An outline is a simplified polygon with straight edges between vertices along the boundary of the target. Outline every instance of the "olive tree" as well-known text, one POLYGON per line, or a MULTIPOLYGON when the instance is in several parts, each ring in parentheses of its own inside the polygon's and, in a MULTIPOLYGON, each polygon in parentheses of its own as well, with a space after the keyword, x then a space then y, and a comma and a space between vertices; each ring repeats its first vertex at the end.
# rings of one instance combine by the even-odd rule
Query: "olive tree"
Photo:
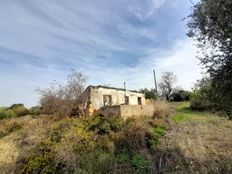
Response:
POLYGON ((226 112, 230 115, 232 115, 232 87, 231 89, 232 83, 232 70, 231 72, 232 66, 232 0, 202 0, 192 7, 192 13, 189 17, 188 25, 189 29, 188 36, 197 40, 199 46, 202 50, 202 54, 199 58, 203 66, 207 71, 210 76, 212 81, 211 85, 214 90, 216 97, 215 104, 217 104, 217 107, 226 112))

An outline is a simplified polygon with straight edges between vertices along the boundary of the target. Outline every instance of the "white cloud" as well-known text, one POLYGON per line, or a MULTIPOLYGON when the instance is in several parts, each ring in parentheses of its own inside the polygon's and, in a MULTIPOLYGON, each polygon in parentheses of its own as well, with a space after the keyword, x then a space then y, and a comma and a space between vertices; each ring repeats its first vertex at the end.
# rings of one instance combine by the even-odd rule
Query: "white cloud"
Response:
MULTIPOLYGON (((175 41, 178 37, 183 38, 178 32, 184 32, 168 30, 170 26, 166 20, 158 21, 159 17, 158 10, 165 7, 167 0, 139 0, 131 2, 130 0, 119 0, 115 1, 101 0, 97 2, 88 0, 84 1, 78 1, 72 0, 68 1, 58 0, 55 1, 14 0, 10 1, 5 1, 0 7, 0 51, 0 68, 0 77, 1 81, 0 90, 0 105, 9 105, 16 102, 23 102, 28 106, 36 104, 37 100, 37 96, 34 90, 37 86, 46 87, 53 80, 58 80, 63 81, 68 73, 70 68, 75 68, 80 71, 84 72, 90 77, 89 82, 92 84, 110 84, 117 87, 123 87, 123 82, 127 82, 127 88, 136 89, 154 86, 152 70, 156 68, 158 78, 163 71, 173 71, 178 77, 178 84, 189 89, 191 85, 196 79, 200 77, 200 71, 196 57, 196 49, 192 46, 192 42, 186 39, 175 41), (173 40, 169 44, 163 44, 165 40, 173 40), (170 37, 170 33, 174 33, 175 37, 170 37), (157 22, 153 19, 157 15, 157 22), (134 60, 132 55, 135 55, 134 60), (129 64, 134 61, 135 63, 129 64)), ((186 0, 179 0, 179 4, 186 0)))
MULTIPOLYGON (((127 89, 138 89, 146 87, 154 87, 153 69, 156 69, 157 79, 159 79, 163 71, 173 71, 177 76, 178 81, 177 85, 189 90, 197 80, 201 78, 201 70, 198 59, 196 58, 197 50, 190 39, 184 39, 176 42, 169 50, 163 49, 157 49, 147 50, 147 55, 140 58, 140 63, 133 67, 102 67, 97 64, 86 64, 78 70, 85 73, 89 76, 89 84, 98 85, 109 84, 116 87, 123 87, 123 82, 127 82, 127 89)), ((2 84, 0 87, 1 97, 0 105, 9 105, 16 102, 22 102, 29 106, 37 104, 38 96, 34 90, 39 87, 47 87, 52 80, 64 81, 70 70, 62 71, 57 67, 40 68, 29 65, 24 65, 24 71, 17 75, 15 74, 11 74, 7 75, 1 74, 0 77, 2 84)))
POLYGON ((142 11, 141 8, 136 8, 134 7, 130 8, 131 11, 138 19, 143 20, 150 19, 148 18, 152 17, 157 10, 162 7, 167 0, 153 0, 149 1, 144 1, 148 3, 148 4, 145 9, 144 7, 142 11))
POLYGON ((87 70, 88 74, 91 78, 90 79, 90 83, 99 84, 110 84, 113 86, 122 87, 124 81, 127 82, 128 87, 132 89, 137 89, 147 87, 154 87, 153 73, 153 69, 156 69, 158 80, 160 77, 162 72, 167 71, 171 71, 177 75, 178 80, 177 85, 189 90, 192 88, 196 80, 202 78, 202 70, 199 65, 199 61, 196 57, 197 53, 197 49, 194 45, 193 41, 189 39, 184 39, 176 42, 169 50, 161 49, 155 49, 147 51, 147 56, 140 58, 140 63, 136 67, 126 68, 127 67, 113 69, 104 67, 103 68, 96 66, 90 66, 87 70))

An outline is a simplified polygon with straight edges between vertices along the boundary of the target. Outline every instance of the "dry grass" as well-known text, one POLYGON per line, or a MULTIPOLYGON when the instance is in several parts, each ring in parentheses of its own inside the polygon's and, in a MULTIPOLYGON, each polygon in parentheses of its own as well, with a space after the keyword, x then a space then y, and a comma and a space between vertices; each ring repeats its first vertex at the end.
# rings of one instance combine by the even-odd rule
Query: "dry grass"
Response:
POLYGON ((188 109, 188 103, 183 103, 177 106, 177 113, 174 117, 172 125, 172 130, 168 132, 167 137, 160 143, 155 160, 154 166, 159 172, 168 173, 213 173, 217 174, 222 173, 232 173, 232 122, 223 117, 221 117, 207 113, 194 112, 188 109))
POLYGON ((20 133, 24 125, 31 118, 27 117, 22 117, 20 118, 19 118, 3 120, 0 121, 0 131, 2 135, 0 139, 0 173, 4 174, 7 173, 7 174, 14 173, 14 171, 16 164, 17 160, 21 153, 21 149, 19 147, 18 141, 17 141, 20 135, 20 133))
POLYGON ((21 139, 20 137, 21 142, 21 146, 26 146, 24 145, 31 147, 31 148, 37 145, 48 137, 50 136, 51 124, 54 122, 53 119, 48 116, 44 116, 34 119, 32 119, 24 125, 23 131, 22 129, 21 134, 21 139))
POLYGON ((15 140, 17 136, 17 132, 13 133, 12 134, 1 139, 0 140, 0 173, 3 174, 8 174, 13 173, 15 165, 20 153, 16 142, 15 140))
POLYGON ((29 153, 31 153, 31 150, 42 141, 45 137, 49 136, 48 131, 49 126, 48 126, 51 122, 53 120, 51 120, 46 117, 42 117, 34 118, 31 116, 24 116, 26 117, 21 117, 12 119, 2 120, 0 122, 0 131, 3 135, 5 135, 0 138, 0 174, 6 174, 14 173, 14 172, 17 167, 17 161, 23 158, 29 153))
POLYGON ((169 103, 161 101, 158 101, 154 103, 154 107, 155 109, 154 114, 154 118, 162 119, 166 119, 169 118, 170 115, 174 115, 176 110, 174 106, 169 104, 169 103))

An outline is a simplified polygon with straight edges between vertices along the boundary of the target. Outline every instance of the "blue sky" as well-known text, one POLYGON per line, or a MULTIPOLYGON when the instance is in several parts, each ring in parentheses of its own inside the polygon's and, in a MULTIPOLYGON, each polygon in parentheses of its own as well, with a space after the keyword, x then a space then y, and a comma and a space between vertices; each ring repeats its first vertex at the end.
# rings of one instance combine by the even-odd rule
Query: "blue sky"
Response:
POLYGON ((88 83, 96 85, 104 84, 122 88, 124 80, 127 84, 127 87, 131 89, 139 89, 145 87, 149 88, 154 86, 152 71, 155 67, 159 79, 162 71, 172 71, 177 75, 178 81, 177 85, 189 90, 194 82, 201 77, 201 71, 198 60, 195 58, 198 50, 194 45, 194 42, 186 37, 186 21, 181 20, 190 13, 190 8, 192 5, 189 0, 105 0, 42 0, 38 1, 32 0, 1 0, 0 6, 0 105, 8 105, 21 102, 29 106, 36 105, 38 100, 38 96, 34 89, 41 87, 47 87, 52 80, 64 81, 71 68, 75 69, 84 73, 89 77, 88 83))

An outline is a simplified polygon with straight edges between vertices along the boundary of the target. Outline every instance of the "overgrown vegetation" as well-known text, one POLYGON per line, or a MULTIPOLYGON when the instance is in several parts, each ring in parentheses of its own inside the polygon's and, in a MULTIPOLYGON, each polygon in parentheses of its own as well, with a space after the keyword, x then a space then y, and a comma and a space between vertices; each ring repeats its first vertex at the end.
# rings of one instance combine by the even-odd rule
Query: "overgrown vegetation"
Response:
POLYGON ((232 150, 231 152, 232 144, 231 140, 232 136, 232 126, 231 121, 223 117, 220 117, 215 114, 208 112, 197 111, 190 108, 190 103, 186 102, 182 102, 180 103, 175 103, 177 113, 173 116, 171 118, 173 122, 171 130, 167 132, 164 140, 159 144, 155 161, 159 161, 157 170, 158 169, 160 173, 187 173, 191 174, 200 173, 214 173, 212 174, 231 173, 232 171, 232 150))
MULTIPOLYGON (((22 126, 20 122, 16 121, 16 125, 20 124, 20 136, 16 139, 19 143, 18 147, 23 147, 28 150, 18 157, 17 164, 14 172, 19 173, 147 173, 153 170, 151 166, 151 159, 155 152, 160 140, 166 133, 169 128, 169 116, 174 113, 173 107, 165 103, 160 102, 155 105, 156 111, 152 117, 131 118, 124 120, 120 117, 106 117, 100 114, 91 117, 65 118, 58 120, 48 116, 35 117, 30 121, 25 122, 22 126)), ((16 130, 13 126, 6 126, 11 120, 4 120, 3 129, 9 131, 4 136, 16 130)))
POLYGON ((199 58, 202 64, 207 71, 210 78, 210 84, 206 90, 204 85, 197 93, 195 97, 195 101, 200 102, 207 107, 212 104, 214 108, 222 110, 226 116, 232 117, 232 89, 231 91, 232 82, 231 78, 232 74, 232 32, 231 28, 232 20, 232 1, 228 0, 202 0, 193 7, 192 13, 189 17, 190 20, 188 24, 189 28, 188 36, 193 38, 198 41, 198 45, 202 50, 202 54, 199 58), (206 100, 202 93, 206 93, 212 95, 214 98, 214 100, 206 100))
POLYGON ((0 119, 12 118, 17 117, 24 116, 30 114, 30 111, 26 108, 25 107, 23 104, 14 104, 9 107, 5 107, 0 110, 0 119))
POLYGON ((32 117, 30 116, 4 120, 1 121, 1 131, 0 145, 6 149, 11 147, 15 147, 12 153, 8 152, 6 153, 0 149, 1 158, 8 158, 8 156, 14 155, 15 162, 4 165, 0 164, 0 170, 4 173, 188 173, 192 174, 197 173, 229 173, 232 171, 231 156, 231 141, 232 129, 230 121, 207 112, 203 112, 192 110, 189 103, 184 102, 172 103, 175 107, 162 102, 158 102, 153 106, 156 108, 153 117, 147 117, 131 118, 124 120, 120 117, 105 117, 104 115, 98 114, 92 117, 65 118, 57 120, 53 117, 47 116, 32 117), (4 145, 10 141, 15 144, 4 145))
POLYGON ((19 117, 29 115, 40 115, 41 113, 41 108, 40 106, 36 106, 32 107, 29 109, 27 109, 24 105, 20 103, 21 104, 14 104, 9 107, 1 107, 0 110, 0 120, 3 119, 7 119, 19 117))
POLYGON ((191 97, 191 108, 194 109, 203 111, 204 110, 216 110, 216 101, 217 103, 216 97, 214 91, 213 87, 212 89, 211 81, 207 78, 203 78, 202 80, 195 84, 195 87, 191 97))
POLYGON ((79 107, 78 99, 83 91, 85 87, 85 84, 87 80, 87 77, 81 73, 74 70, 73 69, 71 73, 67 78, 67 83, 63 84, 56 82, 52 83, 50 87, 45 89, 38 89, 38 91, 40 95, 40 104, 42 109, 42 113, 47 114, 51 114, 57 119, 61 119, 65 117, 76 115, 80 115, 80 109, 83 109, 79 107))
POLYGON ((145 94, 145 98, 148 99, 153 100, 157 99, 157 95, 158 95, 156 91, 156 89, 152 88, 151 89, 145 88, 143 89, 141 89, 138 91, 144 94, 145 94))
POLYGON ((13 132, 18 130, 21 129, 22 126, 20 124, 13 120, 8 120, 10 121, 4 121, 0 122, 0 139, 8 135, 13 132))
POLYGON ((169 99, 169 101, 174 102, 178 102, 189 101, 192 94, 191 92, 184 90, 180 89, 176 89, 170 94, 169 99))

